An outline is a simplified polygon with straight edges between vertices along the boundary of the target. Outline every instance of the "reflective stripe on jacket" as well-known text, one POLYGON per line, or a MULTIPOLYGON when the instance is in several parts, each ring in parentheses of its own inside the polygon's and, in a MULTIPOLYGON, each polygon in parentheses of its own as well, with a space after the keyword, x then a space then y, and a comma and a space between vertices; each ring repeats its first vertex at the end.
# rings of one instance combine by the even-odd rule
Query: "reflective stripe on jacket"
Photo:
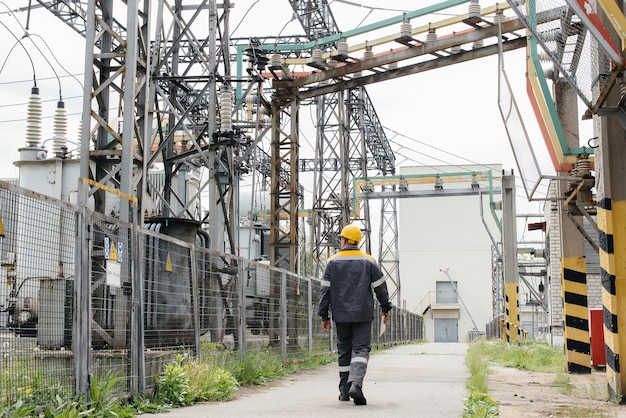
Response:
POLYGON ((373 289, 384 313, 391 310, 387 286, 380 268, 374 257, 364 252, 360 251, 356 245, 348 245, 341 251, 329 258, 323 276, 318 313, 324 321, 329 318, 329 307, 332 312, 333 320, 337 322, 367 322, 374 320, 374 310, 373 289))

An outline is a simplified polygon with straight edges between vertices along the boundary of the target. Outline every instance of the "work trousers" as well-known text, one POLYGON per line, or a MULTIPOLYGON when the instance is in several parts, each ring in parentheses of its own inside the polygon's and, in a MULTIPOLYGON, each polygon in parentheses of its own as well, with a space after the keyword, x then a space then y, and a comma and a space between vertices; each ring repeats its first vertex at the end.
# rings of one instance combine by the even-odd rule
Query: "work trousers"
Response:
POLYGON ((371 348, 371 322, 361 322, 359 323, 336 323, 338 359, 339 371, 340 379, 339 388, 342 393, 346 393, 349 389, 349 383, 352 382, 362 386, 366 372, 371 348))

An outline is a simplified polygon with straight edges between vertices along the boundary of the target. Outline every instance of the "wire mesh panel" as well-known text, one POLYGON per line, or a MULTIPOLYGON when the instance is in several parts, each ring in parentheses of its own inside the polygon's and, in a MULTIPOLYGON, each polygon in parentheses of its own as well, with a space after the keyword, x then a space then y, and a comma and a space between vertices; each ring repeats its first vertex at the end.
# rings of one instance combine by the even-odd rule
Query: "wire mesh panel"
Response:
POLYGON ((313 351, 317 353, 324 352, 331 350, 329 334, 324 331, 321 325, 321 318, 318 314, 319 306, 319 301, 321 286, 321 281, 313 279, 311 280, 312 306, 311 310, 312 320, 312 337, 313 351))
POLYGON ((309 331, 310 325, 309 302, 309 290, 308 281, 303 277, 293 274, 286 274, 286 286, 285 299, 287 318, 286 326, 287 342, 287 355, 288 359, 298 357, 302 351, 309 352, 309 331))
POLYGON ((588 1, 583 9, 577 0, 537 0, 535 1, 508 1, 514 11, 536 38, 543 49, 563 76, 568 80, 588 107, 595 111, 601 106, 623 65, 618 49, 614 46, 588 1))
POLYGON ((94 214, 92 230, 91 251, 91 299, 92 319, 91 324, 92 372, 98 379, 105 379, 107 375, 117 378, 117 389, 121 395, 128 391, 128 380, 131 373, 129 359, 131 325, 130 321, 131 299, 131 264, 132 258, 129 227, 123 224, 117 219, 94 214))
POLYGON ((71 206, 0 181, 0 274, 5 284, 0 292, 2 312, 0 327, 0 396, 3 402, 11 402, 21 398, 22 402, 40 405, 49 400, 51 394, 71 394, 73 390, 72 321, 75 236, 75 212, 71 206))
POLYGON ((205 315, 205 311, 199 311, 206 296, 205 281, 205 272, 199 268, 204 259, 192 256, 198 235, 199 228, 196 222, 182 219, 169 219, 155 218, 147 222, 141 240, 143 244, 143 271, 144 333, 146 389, 154 388, 159 374, 165 365, 179 355, 194 355, 198 353, 198 344, 200 332, 206 332, 207 325, 200 322, 200 312, 205 315))
POLYGON ((200 333, 203 341, 217 344, 229 349, 235 349, 239 343, 238 333, 235 329, 238 321, 238 316, 236 312, 239 306, 238 283, 238 267, 237 262, 231 263, 230 259, 221 254, 204 249, 197 252, 196 258, 199 293, 196 299, 199 303, 200 333))

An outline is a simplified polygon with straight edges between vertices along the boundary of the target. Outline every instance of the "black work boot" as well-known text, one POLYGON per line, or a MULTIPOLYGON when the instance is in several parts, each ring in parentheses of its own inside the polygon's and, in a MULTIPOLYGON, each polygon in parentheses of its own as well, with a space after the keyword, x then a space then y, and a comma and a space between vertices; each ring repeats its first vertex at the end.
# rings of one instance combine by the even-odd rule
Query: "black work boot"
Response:
POLYGON ((353 400, 355 405, 366 405, 366 399, 363 394, 361 386, 353 382, 350 387, 350 388, 348 392, 349 396, 354 399, 353 400))
POLYGON ((340 391, 339 398, 337 398, 341 401, 349 401, 350 399, 348 392, 348 388, 346 387, 347 388, 342 388, 342 390, 340 391))
POLYGON ((350 399, 348 393, 350 386, 348 382, 348 377, 349 373, 347 372, 340 372, 340 377, 339 388, 340 392, 339 399, 341 401, 349 401, 350 399))

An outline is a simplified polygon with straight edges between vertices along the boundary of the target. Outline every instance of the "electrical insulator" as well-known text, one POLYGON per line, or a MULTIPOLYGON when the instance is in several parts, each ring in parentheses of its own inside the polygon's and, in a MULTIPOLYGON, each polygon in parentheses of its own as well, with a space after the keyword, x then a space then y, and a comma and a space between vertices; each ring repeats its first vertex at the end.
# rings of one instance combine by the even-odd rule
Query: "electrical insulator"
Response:
POLYGON ((494 24, 500 24, 504 23, 506 19, 502 10, 497 10, 494 19, 494 24))
POLYGON ((364 53, 364 59, 374 58, 373 57, 373 51, 371 46, 368 46, 366 45, 364 53))
POLYGON ((79 122, 78 127, 78 139, 77 141, 78 145, 77 149, 77 153, 76 157, 79 158, 80 158, 81 149, 82 139, 82 118, 79 122))
POLYGON ((27 107, 26 132, 26 143, 28 147, 38 147, 41 141, 42 108, 42 103, 39 94, 39 90, 36 86, 31 89, 31 95, 27 107))
POLYGON ((232 96, 230 88, 224 85, 220 91, 220 109, 221 131, 232 131, 232 96))
POLYGON ((341 56, 347 56, 348 54, 348 42, 344 39, 343 38, 339 40, 337 45, 337 54, 341 56))
POLYGON ((433 42, 437 40, 437 35, 435 29, 429 28, 426 38, 426 42, 428 43, 433 42))
POLYGON ((59 101, 55 110, 53 125, 53 144, 52 149, 54 157, 62 157, 67 147, 67 113, 63 101, 59 101))
POLYGON ((468 10, 469 11, 468 16, 469 18, 476 17, 480 17, 481 13, 481 7, 478 1, 476 0, 472 0, 469 5, 468 10))
POLYGON ((281 67, 282 65, 282 55, 278 54, 279 53, 275 53, 271 55, 270 66, 276 68, 281 67))
POLYGON ((412 31, 412 27, 409 21, 403 21, 401 24, 400 35, 402 38, 411 37, 412 31))

